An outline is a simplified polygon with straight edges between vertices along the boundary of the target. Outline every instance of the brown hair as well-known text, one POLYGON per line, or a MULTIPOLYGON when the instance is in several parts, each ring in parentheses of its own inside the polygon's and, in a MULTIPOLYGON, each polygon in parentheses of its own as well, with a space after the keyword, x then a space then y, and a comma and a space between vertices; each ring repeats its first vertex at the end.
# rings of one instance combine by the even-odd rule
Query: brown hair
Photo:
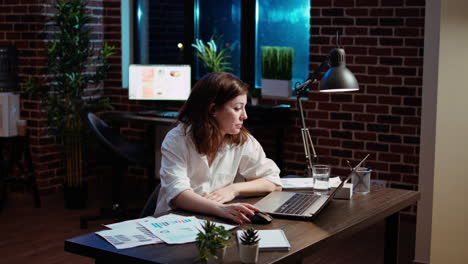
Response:
POLYGON ((205 74, 194 86, 188 99, 182 107, 178 116, 178 120, 184 124, 186 128, 190 126, 190 134, 194 142, 198 153, 206 155, 216 153, 223 143, 230 143, 235 145, 244 144, 247 140, 249 133, 243 126, 239 134, 232 135, 228 134, 223 137, 216 121, 212 116, 210 112, 210 106, 213 102, 215 107, 222 107, 227 102, 240 95, 247 94, 248 90, 248 85, 230 73, 221 72, 205 74))

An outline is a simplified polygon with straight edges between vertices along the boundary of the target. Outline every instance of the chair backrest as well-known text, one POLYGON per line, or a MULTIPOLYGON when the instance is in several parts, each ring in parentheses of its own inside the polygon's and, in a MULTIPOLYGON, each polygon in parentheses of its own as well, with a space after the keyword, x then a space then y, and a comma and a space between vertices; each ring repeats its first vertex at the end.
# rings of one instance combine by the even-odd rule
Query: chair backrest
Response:
POLYGON ((153 161, 150 153, 141 145, 135 143, 128 140, 122 135, 117 131, 109 127, 110 126, 101 119, 92 113, 87 113, 85 118, 89 126, 94 133, 97 137, 104 147, 112 152, 120 158, 130 163, 141 164, 148 164, 153 161))
POLYGON ((152 215, 154 214, 156 207, 160 189, 160 184, 158 184, 146 202, 141 212, 140 217, 141 218, 152 215))

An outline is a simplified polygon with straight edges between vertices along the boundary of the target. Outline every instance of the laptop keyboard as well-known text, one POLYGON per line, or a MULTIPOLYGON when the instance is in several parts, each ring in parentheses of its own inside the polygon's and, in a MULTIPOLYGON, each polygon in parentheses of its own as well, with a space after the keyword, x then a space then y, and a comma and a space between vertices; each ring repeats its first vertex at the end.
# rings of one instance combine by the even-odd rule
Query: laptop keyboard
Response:
POLYGON ((298 193, 296 193, 283 204, 282 206, 275 210, 275 213, 288 214, 299 215, 305 212, 315 200, 317 200, 320 196, 312 194, 298 193))

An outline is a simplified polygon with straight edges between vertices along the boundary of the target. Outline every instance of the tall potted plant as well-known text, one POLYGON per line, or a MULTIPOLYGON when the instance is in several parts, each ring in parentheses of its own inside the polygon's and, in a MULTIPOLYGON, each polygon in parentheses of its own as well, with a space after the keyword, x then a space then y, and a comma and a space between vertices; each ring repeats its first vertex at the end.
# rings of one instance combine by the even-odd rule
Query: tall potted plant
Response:
POLYGON ((82 117, 87 112, 111 109, 110 100, 84 91, 92 85, 97 90, 101 89, 102 80, 106 78, 109 69, 108 58, 114 54, 114 47, 104 43, 102 48, 94 48, 91 42, 91 30, 88 25, 90 18, 86 9, 86 0, 57 0, 54 5, 57 12, 51 18, 52 33, 46 46, 47 64, 47 73, 44 81, 31 81, 26 84, 26 91, 33 95, 38 95, 47 114, 47 122, 49 134, 57 137, 58 142, 63 148, 66 173, 63 179, 65 204, 66 208, 80 208, 86 206, 86 186, 83 176, 83 153, 82 144, 84 131, 82 117))
POLYGON ((291 84, 292 77, 293 65, 294 49, 290 47, 270 46, 263 46, 261 49, 262 94, 262 95, 267 96, 290 97, 292 94, 292 82, 291 84))

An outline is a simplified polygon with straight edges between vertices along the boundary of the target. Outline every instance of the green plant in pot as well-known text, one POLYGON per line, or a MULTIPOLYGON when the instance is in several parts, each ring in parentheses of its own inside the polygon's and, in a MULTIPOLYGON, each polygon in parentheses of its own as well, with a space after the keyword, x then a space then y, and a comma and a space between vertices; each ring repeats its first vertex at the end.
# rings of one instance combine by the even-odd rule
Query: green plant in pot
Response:
POLYGON ((291 83, 293 68, 294 49, 290 47, 272 46, 262 46, 261 49, 262 95, 265 96, 269 96, 290 97, 292 94, 292 88, 291 83))
POLYGON ((227 47, 220 49, 223 45, 222 36, 218 36, 217 37, 215 33, 205 45, 202 40, 196 38, 195 44, 192 44, 196 51, 196 55, 200 60, 205 68, 206 72, 224 72, 232 70, 231 63, 228 59, 231 57, 229 54, 230 49, 227 47))
POLYGON ((240 259, 242 263, 256 263, 258 260, 259 247, 259 243, 260 239, 258 235, 258 231, 251 227, 242 231, 240 238, 239 251, 240 259))
POLYGON ((208 263, 212 262, 214 263, 221 262, 224 257, 225 251, 228 245, 228 241, 231 237, 231 233, 222 226, 216 226, 216 224, 208 220, 202 225, 202 229, 197 235, 196 241, 196 245, 199 251, 199 255, 198 260, 201 263, 208 263))
POLYGON ((66 208, 80 208, 86 206, 86 186, 83 176, 83 136, 84 130, 82 118, 86 112, 112 109, 108 98, 101 97, 99 88, 109 69, 108 60, 114 53, 115 48, 104 43, 102 48, 94 48, 91 42, 91 29, 87 24, 91 21, 86 9, 86 2, 82 0, 57 0, 54 5, 57 12, 50 19, 52 32, 46 47, 47 63, 46 74, 43 80, 32 79, 25 84, 25 92, 32 96, 38 96, 47 115, 47 122, 49 134, 55 136, 65 155, 65 168, 66 172, 63 180, 64 186, 65 204, 66 208), (94 86, 92 90, 85 90, 94 86))

